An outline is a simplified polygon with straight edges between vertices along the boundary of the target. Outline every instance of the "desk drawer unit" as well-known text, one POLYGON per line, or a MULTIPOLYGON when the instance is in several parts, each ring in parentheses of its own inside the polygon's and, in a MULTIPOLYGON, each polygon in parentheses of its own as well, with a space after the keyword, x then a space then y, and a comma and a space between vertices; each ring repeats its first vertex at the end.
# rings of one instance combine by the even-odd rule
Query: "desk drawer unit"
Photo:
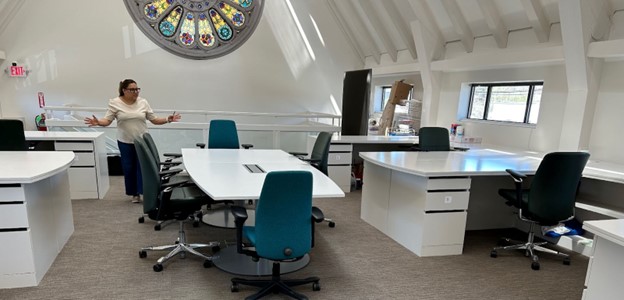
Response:
POLYGON ((352 152, 353 144, 330 144, 328 159, 328 176, 345 192, 350 192, 351 184, 351 172, 352 152))
POLYGON ((92 141, 55 141, 55 150, 60 151, 73 151, 76 157, 68 172, 70 180, 70 191, 72 199, 85 199, 98 198, 98 192, 97 171, 96 167, 94 145, 92 141))
POLYGON ((388 208, 388 223, 387 234, 413 252, 420 256, 458 255, 462 253, 465 231, 469 196, 470 178, 430 178, 396 171, 392 171, 390 186, 388 208))

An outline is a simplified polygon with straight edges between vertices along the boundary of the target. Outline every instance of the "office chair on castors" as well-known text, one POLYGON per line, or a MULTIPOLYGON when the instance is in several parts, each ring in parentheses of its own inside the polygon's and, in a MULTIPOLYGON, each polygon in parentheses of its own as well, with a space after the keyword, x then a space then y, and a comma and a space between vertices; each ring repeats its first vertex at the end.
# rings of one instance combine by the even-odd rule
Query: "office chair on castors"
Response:
POLYGON ((530 224, 527 242, 513 241, 505 237, 504 242, 513 244, 509 246, 494 247, 489 255, 496 259, 499 250, 523 250, 526 256, 531 257, 532 261, 531 267, 534 271, 540 269, 539 259, 535 251, 541 251, 557 255, 564 258, 563 264, 570 265, 570 255, 543 247, 546 242, 534 242, 534 231, 536 226, 552 226, 574 218, 574 212, 577 189, 585 166, 590 155, 583 152, 554 152, 546 155, 541 162, 528 190, 522 188, 522 182, 527 176, 513 170, 507 170, 515 182, 515 189, 500 189, 498 194, 507 200, 506 204, 519 209, 518 215, 519 219, 530 224))
POLYGON ((213 254, 221 249, 216 241, 205 244, 187 244, 184 227, 184 223, 193 219, 194 213, 211 198, 200 192, 194 186, 189 187, 187 182, 178 182, 162 183, 156 161, 142 138, 136 138, 135 144, 142 174, 144 196, 143 201, 144 212, 151 219, 158 221, 177 220, 179 224, 178 238, 174 244, 162 246, 143 247, 139 252, 139 257, 144 259, 147 255, 147 251, 171 251, 167 254, 159 258, 153 267, 154 271, 159 272, 163 270, 163 264, 178 254, 183 258, 189 253, 204 258, 204 267, 212 267, 212 256, 208 256, 197 251, 198 248, 211 247, 213 254))
POLYGON ((18 120, 6 119, 0 119, 0 140, 2 141, 0 144, 0 151, 25 151, 29 149, 26 142, 25 137, 24 129, 22 121, 18 120))
MULTIPOLYGON (((329 151, 332 134, 328 132, 320 132, 316 140, 309 158, 307 158, 308 153, 298 152, 291 152, 289 153, 298 157, 298 158, 307 162, 319 170, 328 177, 328 161, 329 151)), ((332 228, 336 225, 334 221, 329 218, 325 218, 324 221, 328 222, 328 226, 332 228)), ((322 213, 318 207, 313 207, 313 210, 317 210, 321 215, 322 213)))
POLYGON ((419 142, 418 146, 414 146, 411 150, 420 151, 451 151, 450 142, 450 138, 448 129, 441 127, 421 127, 418 132, 419 142))
POLYGON ((318 277, 310 277, 303 279, 281 279, 280 263, 294 261, 301 259, 313 248, 314 222, 322 222, 322 216, 315 216, 312 211, 312 174, 308 171, 275 171, 267 173, 256 209, 254 226, 244 226, 247 218, 247 211, 242 207, 236 206, 232 207, 232 212, 235 217, 237 232, 237 252, 251 256, 255 260, 262 258, 273 261, 272 275, 270 279, 256 279, 232 278, 231 292, 239 292, 239 285, 247 285, 261 287, 260 291, 245 299, 258 299, 273 293, 282 293, 297 299, 308 299, 303 295, 296 292, 290 287, 312 283, 313 292, 321 289, 318 277))

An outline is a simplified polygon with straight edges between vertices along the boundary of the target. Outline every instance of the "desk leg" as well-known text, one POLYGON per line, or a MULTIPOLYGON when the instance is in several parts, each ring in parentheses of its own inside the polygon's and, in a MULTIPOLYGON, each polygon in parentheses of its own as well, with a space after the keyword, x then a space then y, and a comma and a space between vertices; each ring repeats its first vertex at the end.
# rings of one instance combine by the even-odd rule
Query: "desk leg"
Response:
MULTIPOLYGON (((258 262, 254 262, 250 256, 238 253, 235 246, 231 246, 220 250, 217 254, 218 258, 216 258, 212 261, 216 267, 224 271, 235 275, 250 276, 270 276, 272 273, 272 265, 273 261, 264 259, 260 259, 258 262)), ((303 268, 308 265, 310 259, 307 253, 302 259, 294 262, 281 262, 281 274, 285 274, 293 272, 303 268)))

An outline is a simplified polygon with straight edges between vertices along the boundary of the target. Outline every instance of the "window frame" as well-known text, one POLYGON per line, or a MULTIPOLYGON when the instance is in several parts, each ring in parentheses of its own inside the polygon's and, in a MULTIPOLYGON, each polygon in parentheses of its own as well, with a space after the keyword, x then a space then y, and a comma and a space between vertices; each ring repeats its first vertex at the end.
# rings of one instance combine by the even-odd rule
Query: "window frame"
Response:
POLYGON ((526 82, 508 82, 486 83, 470 83, 470 93, 468 107, 466 114, 466 119, 473 120, 491 122, 499 122, 513 124, 520 124, 535 125, 538 123, 530 123, 529 121, 531 109, 533 102, 534 91, 536 86, 542 86, 542 93, 544 82, 542 81, 530 81, 526 82), (523 120, 523 122, 494 120, 488 119, 488 112, 490 104, 492 87, 509 86, 526 86, 529 85, 529 89, 525 106, 523 120), (487 91, 484 108, 483 117, 481 118, 474 118, 470 117, 473 106, 475 87, 483 87, 487 87, 487 91))

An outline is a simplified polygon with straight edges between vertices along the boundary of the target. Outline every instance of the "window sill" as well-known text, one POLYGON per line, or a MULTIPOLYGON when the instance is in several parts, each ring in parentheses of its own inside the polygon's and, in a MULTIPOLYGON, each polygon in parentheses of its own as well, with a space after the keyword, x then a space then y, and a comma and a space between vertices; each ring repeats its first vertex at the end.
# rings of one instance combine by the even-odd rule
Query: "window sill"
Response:
POLYGON ((505 126, 517 127, 528 128, 532 128, 532 129, 536 128, 536 124, 517 123, 515 122, 493 121, 481 120, 477 120, 464 118, 460 120, 461 123, 465 123, 482 124, 486 125, 505 126))

